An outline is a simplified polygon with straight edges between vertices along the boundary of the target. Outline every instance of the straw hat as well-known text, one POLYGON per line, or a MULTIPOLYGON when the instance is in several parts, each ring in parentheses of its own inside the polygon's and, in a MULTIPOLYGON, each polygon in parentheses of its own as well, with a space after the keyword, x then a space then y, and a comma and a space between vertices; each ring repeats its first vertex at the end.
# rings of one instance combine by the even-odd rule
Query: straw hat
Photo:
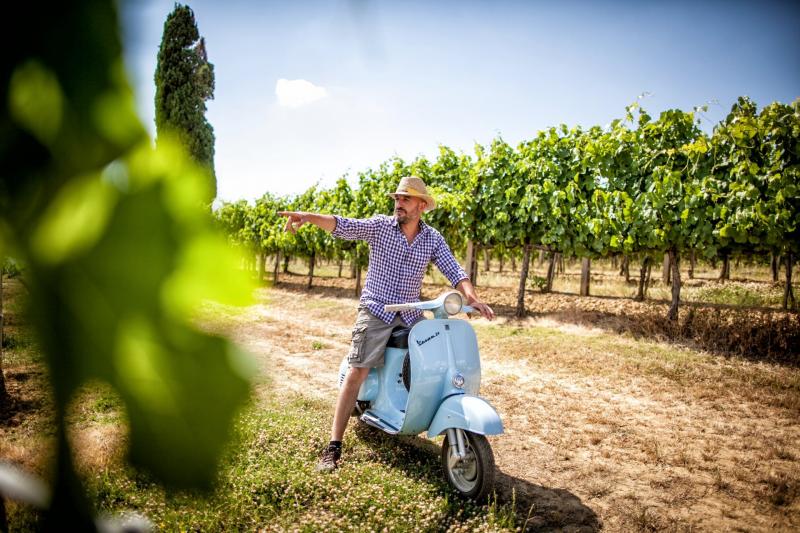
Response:
POLYGON ((424 182, 421 178, 414 176, 409 176, 401 178, 395 193, 389 193, 390 198, 396 195, 402 195, 416 197, 422 199, 426 202, 425 212, 430 211, 435 208, 436 204, 434 198, 428 194, 426 186, 424 182))

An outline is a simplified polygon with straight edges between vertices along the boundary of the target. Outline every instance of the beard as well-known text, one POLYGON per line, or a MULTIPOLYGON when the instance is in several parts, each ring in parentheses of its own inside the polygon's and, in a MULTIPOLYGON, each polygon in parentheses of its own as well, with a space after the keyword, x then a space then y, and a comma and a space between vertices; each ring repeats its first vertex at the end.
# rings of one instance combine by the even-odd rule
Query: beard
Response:
POLYGON ((407 212, 406 210, 401 208, 397 208, 394 212, 397 220, 400 225, 404 225, 405 224, 409 221, 409 217, 407 212))

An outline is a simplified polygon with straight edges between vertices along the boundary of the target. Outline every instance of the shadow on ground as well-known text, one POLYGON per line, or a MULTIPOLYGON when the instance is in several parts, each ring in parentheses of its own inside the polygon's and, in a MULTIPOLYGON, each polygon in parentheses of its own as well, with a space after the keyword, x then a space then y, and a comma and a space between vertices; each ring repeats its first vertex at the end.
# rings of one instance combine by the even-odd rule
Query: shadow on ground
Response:
POLYGON ((45 402, 41 396, 29 394, 33 386, 27 385, 31 381, 37 381, 36 386, 44 386, 40 382, 42 378, 41 372, 21 371, 10 371, 6 370, 6 387, 8 396, 4 401, 0 401, 0 427, 14 427, 20 425, 30 414, 43 408, 45 402))
MULTIPOLYGON (((495 487, 498 503, 514 506, 516 526, 526 531, 542 531, 565 530, 576 532, 595 532, 602 529, 602 524, 596 513, 568 490, 545 487, 505 473, 498 469, 495 473, 495 487)), ((452 498, 460 498, 445 481, 440 461, 440 447, 435 443, 424 438, 391 436, 360 422, 355 424, 355 433, 362 442, 368 445, 380 461, 405 471, 409 476, 422 477, 428 482, 437 486, 442 492, 452 498)))

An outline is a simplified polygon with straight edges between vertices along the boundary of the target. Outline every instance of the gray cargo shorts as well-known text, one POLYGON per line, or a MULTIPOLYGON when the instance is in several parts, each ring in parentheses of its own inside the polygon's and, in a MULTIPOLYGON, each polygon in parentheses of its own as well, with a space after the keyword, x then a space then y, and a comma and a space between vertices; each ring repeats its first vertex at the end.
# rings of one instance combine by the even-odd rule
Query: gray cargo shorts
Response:
POLYGON ((406 326, 398 313, 392 322, 388 324, 371 313, 365 305, 359 305, 357 318, 353 329, 351 346, 348 358, 349 366, 360 368, 370 368, 383 366, 385 348, 393 329, 398 326, 406 326))

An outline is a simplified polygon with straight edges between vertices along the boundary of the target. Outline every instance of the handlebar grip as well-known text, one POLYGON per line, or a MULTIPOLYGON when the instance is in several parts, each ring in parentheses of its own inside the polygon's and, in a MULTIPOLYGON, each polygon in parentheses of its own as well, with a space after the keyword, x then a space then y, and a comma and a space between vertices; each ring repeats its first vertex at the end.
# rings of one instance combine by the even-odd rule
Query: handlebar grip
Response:
POLYGON ((384 306, 384 311, 387 312, 395 312, 407 310, 412 309, 412 307, 406 304, 390 304, 384 306))
POLYGON ((462 312, 469 314, 470 313, 476 312, 476 310, 472 307, 467 305, 463 305, 462 308, 462 312))

